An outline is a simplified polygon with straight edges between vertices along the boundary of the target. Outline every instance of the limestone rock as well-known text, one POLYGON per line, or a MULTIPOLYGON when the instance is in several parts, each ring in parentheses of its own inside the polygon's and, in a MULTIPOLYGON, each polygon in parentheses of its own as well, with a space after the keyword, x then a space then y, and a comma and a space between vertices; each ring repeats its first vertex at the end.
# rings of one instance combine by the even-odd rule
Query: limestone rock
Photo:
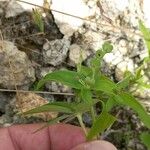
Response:
POLYGON ((45 64, 49 64, 55 66, 59 65, 66 59, 68 50, 69 50, 70 42, 70 40, 65 38, 61 39, 59 39, 51 41, 47 41, 43 46, 43 60, 45 64))
POLYGON ((25 11, 21 6, 22 5, 19 5, 15 0, 11 0, 13 1, 10 1, 7 7, 6 16, 5 15, 6 18, 15 16, 25 11))
MULTIPOLYGON (((68 14, 77 16, 83 18, 85 18, 89 16, 91 12, 87 5, 82 1, 84 0, 77 0, 73 1, 67 0, 52 0, 52 4, 51 7, 52 9, 60 11, 68 14)), ((64 34, 68 36, 70 35, 80 27, 84 22, 84 20, 63 14, 53 11, 52 12, 53 14, 57 24, 60 29, 60 31, 64 34)))
POLYGON ((15 88, 15 86, 23 87, 27 89, 35 80, 35 72, 30 61, 27 56, 24 52, 18 50, 16 46, 11 42, 5 41, 0 41, 0 86, 4 88, 13 89, 15 88))
MULTIPOLYGON (((45 104, 48 104, 48 100, 47 100, 36 94, 31 92, 32 93, 18 93, 17 97, 16 104, 17 111, 21 112, 25 112, 35 108, 41 106, 45 104)), ((47 120, 57 117, 57 114, 59 113, 53 112, 43 112, 45 113, 41 113, 30 115, 27 116, 35 116, 41 118, 45 120, 47 120)))

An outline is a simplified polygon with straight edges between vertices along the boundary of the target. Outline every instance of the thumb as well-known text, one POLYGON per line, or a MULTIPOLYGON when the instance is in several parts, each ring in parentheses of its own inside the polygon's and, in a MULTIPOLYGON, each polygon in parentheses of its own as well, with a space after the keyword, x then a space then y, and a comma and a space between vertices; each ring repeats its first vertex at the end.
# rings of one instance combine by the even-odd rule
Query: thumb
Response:
POLYGON ((117 148, 115 146, 108 142, 104 141, 91 141, 93 142, 89 142, 81 144, 70 150, 117 150, 117 148))

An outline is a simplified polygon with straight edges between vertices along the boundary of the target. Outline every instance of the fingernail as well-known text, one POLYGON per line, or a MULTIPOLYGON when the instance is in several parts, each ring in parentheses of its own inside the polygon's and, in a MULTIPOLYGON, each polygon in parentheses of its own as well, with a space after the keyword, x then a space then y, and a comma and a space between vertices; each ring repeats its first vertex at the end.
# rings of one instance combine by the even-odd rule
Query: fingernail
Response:
POLYGON ((90 142, 81 144, 76 147, 70 150, 117 150, 114 145, 111 144, 111 143, 104 141, 94 141, 90 142))

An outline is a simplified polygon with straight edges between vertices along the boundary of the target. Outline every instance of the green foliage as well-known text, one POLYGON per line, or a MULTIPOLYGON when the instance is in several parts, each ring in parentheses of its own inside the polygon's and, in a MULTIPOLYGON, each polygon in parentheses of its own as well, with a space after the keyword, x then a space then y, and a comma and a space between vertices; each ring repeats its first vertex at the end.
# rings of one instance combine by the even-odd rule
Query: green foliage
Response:
POLYGON ((40 31, 40 32, 44 32, 44 22, 43 21, 41 12, 37 9, 33 9, 32 14, 33 20, 35 24, 36 24, 40 31))
POLYGON ((139 23, 139 27, 141 32, 142 32, 146 45, 148 49, 148 52, 150 58, 150 30, 147 28, 146 27, 142 21, 140 19, 139 23))
POLYGON ((113 50, 113 46, 108 42, 105 42, 102 46, 102 51, 103 49, 104 53, 109 53, 113 50))
POLYGON ((106 77, 107 76, 101 75, 96 75, 95 79, 95 83, 92 87, 93 90, 98 91, 102 91, 106 93, 113 93, 113 89, 117 88, 116 87, 116 84, 106 77))
POLYGON ((142 105, 130 94, 125 92, 123 92, 117 95, 117 97, 118 95, 120 99, 122 99, 117 102, 120 103, 124 105, 128 106, 134 110, 138 115, 141 120, 145 125, 146 126, 149 128, 150 128, 150 116, 146 111, 142 105))
POLYGON ((72 88, 78 89, 82 89, 83 86, 79 81, 80 78, 78 73, 73 71, 65 70, 59 70, 61 71, 56 71, 48 74, 39 82, 36 89, 38 90, 39 89, 47 82, 49 81, 53 81, 61 83, 68 86, 72 88))
POLYGON ((89 132, 88 131, 87 140, 91 140, 95 137, 100 133, 104 132, 105 130, 106 129, 112 125, 116 119, 115 117, 114 117, 104 110, 99 116, 98 115, 95 121, 94 121, 92 126, 89 132))
POLYGON ((150 133, 147 133, 145 132, 140 135, 141 140, 145 145, 146 147, 147 145, 148 150, 150 150, 150 133))
POLYGON ((145 67, 146 64, 147 66, 150 62, 150 31, 144 24, 140 19, 139 23, 139 27, 141 32, 142 32, 144 39, 146 45, 148 50, 148 56, 143 59, 143 64, 138 68, 137 68, 136 72, 136 76, 135 76, 137 80, 136 81, 137 85, 141 88, 141 87, 144 88, 150 89, 150 84, 144 83, 147 81, 144 81, 143 77, 142 79, 142 73, 145 67))
MULTIPOLYGON (((123 80, 117 83, 115 83, 107 77, 101 72, 101 62, 105 54, 112 51, 113 47, 109 42, 105 42, 102 46, 102 48, 97 51, 94 58, 92 58, 89 67, 81 65, 81 61, 77 66, 77 71, 62 70, 51 72, 53 73, 48 73, 45 77, 41 79, 37 85, 36 90, 37 90, 44 86, 44 84, 48 82, 53 81, 66 85, 74 89, 75 97, 75 101, 71 103, 63 102, 48 103, 48 104, 38 107, 23 113, 25 115, 29 114, 45 112, 49 111, 56 112, 54 111, 60 112, 65 114, 65 116, 56 118, 50 121, 48 124, 54 123, 60 121, 73 115, 78 118, 80 124, 87 136, 87 140, 91 140, 95 137, 101 134, 115 122, 117 118, 109 113, 113 107, 117 105, 122 106, 127 106, 134 110, 138 115, 141 120, 146 126, 146 127, 150 128, 150 117, 144 108, 130 93, 125 91, 131 86, 136 83, 137 84, 140 80, 142 76, 141 73, 144 66, 140 66, 135 72, 135 74, 129 73, 131 72, 126 72, 123 80), (82 116, 86 112, 91 113, 92 122, 92 126, 88 133, 87 132, 85 128, 83 123, 82 116), (99 114, 94 110, 95 106, 99 102, 102 104, 100 109, 101 113, 99 114)), ((149 41, 149 33, 142 23, 140 21, 140 27, 145 39, 149 41)))
POLYGON ((114 107, 118 105, 119 105, 118 100, 117 102, 113 96, 111 97, 107 100, 107 101, 105 105, 105 110, 108 112, 114 107))
POLYGON ((124 79, 123 79, 119 82, 117 84, 117 89, 119 90, 124 89, 130 85, 130 83, 134 77, 134 76, 131 72, 127 71, 126 73, 125 71, 125 75, 124 79))
POLYGON ((74 110, 71 106, 71 105, 65 102, 53 102, 55 103, 50 103, 40 106, 28 111, 23 113, 25 115, 38 113, 51 111, 52 112, 60 112, 69 113, 73 113, 73 109, 74 110))

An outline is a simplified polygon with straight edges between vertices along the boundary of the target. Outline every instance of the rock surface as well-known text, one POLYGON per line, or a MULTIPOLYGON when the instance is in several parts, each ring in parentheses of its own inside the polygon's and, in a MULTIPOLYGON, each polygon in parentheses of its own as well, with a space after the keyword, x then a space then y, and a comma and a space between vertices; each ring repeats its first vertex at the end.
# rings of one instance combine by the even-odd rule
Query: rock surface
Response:
POLYGON ((18 50, 16 46, 11 42, 5 41, 0 41, 0 61, 1 59, 0 66, 0 87, 11 89, 15 89, 15 86, 27 88, 35 81, 35 72, 30 61, 25 53, 18 50))
POLYGON ((64 39, 57 40, 59 39, 52 41, 47 41, 43 46, 43 60, 45 64, 49 64, 55 66, 60 65, 64 60, 65 62, 66 56, 67 58, 67 53, 69 49, 70 44, 70 40, 68 39, 62 38, 64 39))
MULTIPOLYGON (((35 108, 41 106, 45 104, 48 104, 48 100, 45 99, 38 95, 34 93, 30 92, 31 93, 18 93, 16 101, 16 108, 18 112, 25 112, 35 108)), ((57 114, 59 113, 55 112, 56 113, 52 112, 47 112, 43 113, 40 113, 32 115, 28 115, 28 117, 31 116, 35 116, 41 118, 46 121, 51 119, 57 117, 57 114)))
MULTIPOLYGON (((8 103, 10 103, 11 97, 10 95, 6 95, 6 93, 4 93, 0 92, 0 112, 1 114, 5 113, 5 108, 8 103)), ((1 116, 1 115, 0 114, 0 116, 1 116)))

